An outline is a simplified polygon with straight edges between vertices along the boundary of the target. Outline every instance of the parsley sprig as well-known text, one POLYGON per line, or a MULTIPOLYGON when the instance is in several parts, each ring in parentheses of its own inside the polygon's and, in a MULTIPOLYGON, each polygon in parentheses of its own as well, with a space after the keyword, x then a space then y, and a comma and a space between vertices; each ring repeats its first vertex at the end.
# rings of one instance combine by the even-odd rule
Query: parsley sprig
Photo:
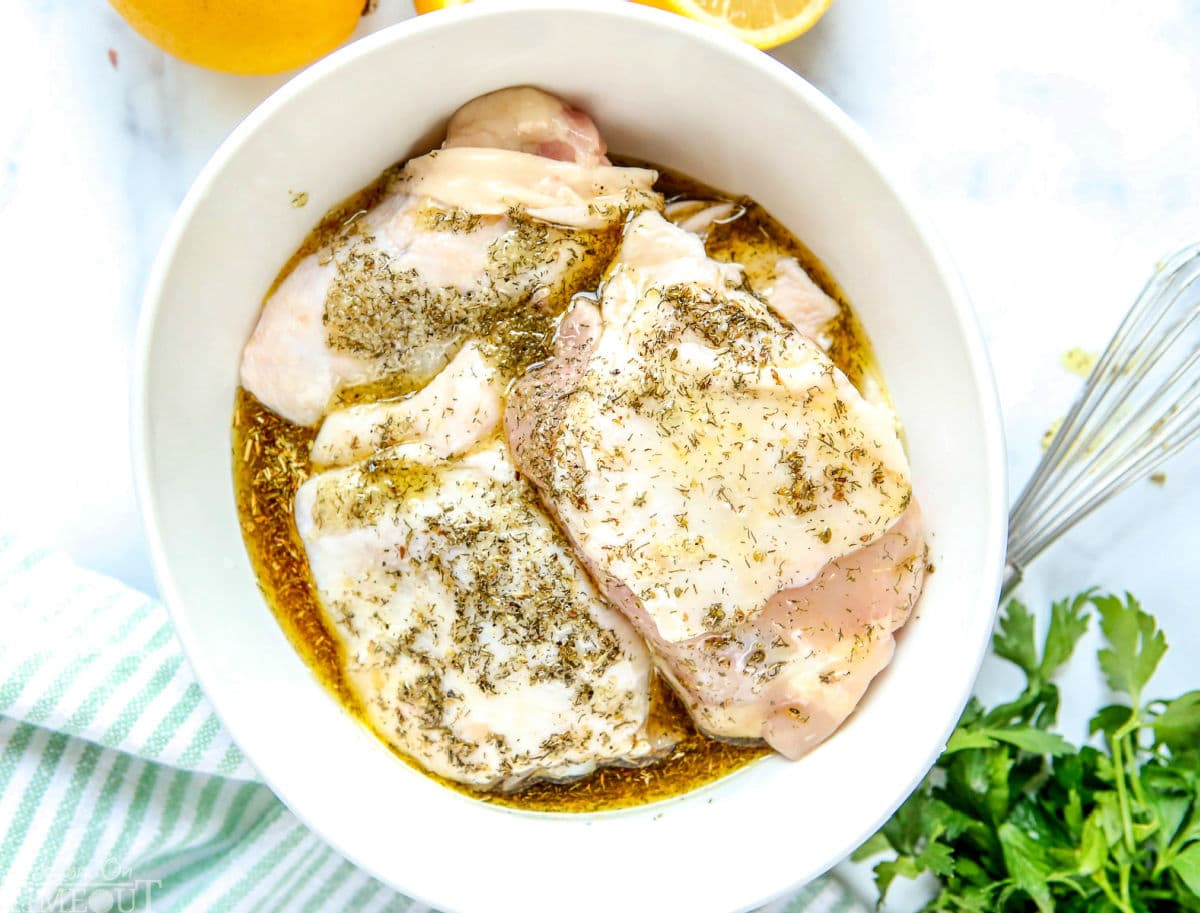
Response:
POLYGON ((1035 909, 1043 913, 1148 913, 1200 910, 1200 690, 1169 701, 1144 699, 1144 690, 1167 649, 1165 636, 1132 596, 1121 598, 1089 591, 1055 604, 1039 650, 1035 619, 1021 602, 1008 602, 993 640, 994 653, 1022 669, 1027 685, 1015 699, 988 709, 972 698, 935 769, 889 822, 853 855, 857 861, 889 852, 873 869, 881 899, 896 877, 938 876, 939 891, 923 910, 1010 913, 1035 909), (1089 721, 1090 743, 1078 747, 1051 730, 1058 715, 1060 693, 1052 678, 1073 653, 1095 614, 1105 643, 1097 657, 1108 686, 1122 701, 1101 708, 1089 721))

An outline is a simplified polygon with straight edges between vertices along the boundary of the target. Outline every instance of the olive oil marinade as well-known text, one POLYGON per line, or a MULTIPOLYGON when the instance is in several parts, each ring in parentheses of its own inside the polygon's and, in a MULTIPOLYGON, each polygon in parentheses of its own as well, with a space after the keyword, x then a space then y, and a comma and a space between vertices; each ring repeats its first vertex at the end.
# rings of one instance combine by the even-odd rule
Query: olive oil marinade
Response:
MULTIPOLYGON (((264 597, 290 640, 324 685, 360 720, 364 719, 357 699, 343 677, 343 650, 322 613, 294 520, 293 505, 296 489, 314 471, 308 455, 316 432, 276 416, 243 389, 237 391, 232 428, 235 490, 243 536, 264 597)), ((643 804, 683 793, 721 778, 772 752, 766 746, 729 744, 699 735, 666 685, 658 681, 656 705, 663 724, 681 726, 688 732, 669 757, 640 768, 607 767, 572 783, 534 783, 512 794, 484 793, 435 776, 445 785, 487 802, 538 811, 573 812, 597 811, 643 804)), ((830 329, 832 359, 860 389, 868 376, 879 382, 868 340, 837 285, 812 252, 751 199, 740 198, 732 218, 713 227, 706 244, 710 257, 744 264, 750 284, 767 278, 778 256, 793 256, 842 309, 830 329)), ((555 321, 545 318, 517 319, 510 315, 490 328, 483 342, 494 358, 518 370, 550 355, 555 321)), ((278 274, 272 292, 301 259, 354 228, 355 220, 382 198, 395 172, 394 168, 328 213, 278 274)), ((668 198, 730 199, 724 195, 671 170, 651 165, 661 173, 656 189, 668 198)), ((412 392, 411 386, 393 379, 339 393, 339 404, 389 399, 412 392)), ((594 247, 598 275, 615 248, 616 237, 598 239, 594 247)), ((645 164, 624 158, 618 165, 645 164)))

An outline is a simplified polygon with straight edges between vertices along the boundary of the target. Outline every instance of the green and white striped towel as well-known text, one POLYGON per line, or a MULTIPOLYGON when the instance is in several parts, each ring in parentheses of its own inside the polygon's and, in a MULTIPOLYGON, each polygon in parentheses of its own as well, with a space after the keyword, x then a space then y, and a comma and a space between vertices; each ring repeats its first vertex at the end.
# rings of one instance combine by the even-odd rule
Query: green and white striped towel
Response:
MULTIPOLYGON (((224 730, 191 674, 162 605, 108 578, 77 568, 67 559, 0 538, 0 913, 106 913, 111 910, 295 913, 398 911, 425 913, 429 908, 394 892, 349 863, 307 829, 270 792, 224 730)), ((831 878, 766 907, 762 913, 833 913, 860 909, 856 899, 831 878)))

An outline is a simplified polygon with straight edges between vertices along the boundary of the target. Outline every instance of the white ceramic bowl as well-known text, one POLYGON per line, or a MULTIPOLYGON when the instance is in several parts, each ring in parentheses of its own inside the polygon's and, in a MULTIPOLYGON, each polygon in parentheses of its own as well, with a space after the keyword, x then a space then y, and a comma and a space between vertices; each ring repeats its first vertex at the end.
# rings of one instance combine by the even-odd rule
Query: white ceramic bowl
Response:
POLYGON ((613 909, 721 913, 750 908, 814 877, 847 855, 887 817, 932 765, 969 692, 991 630, 1004 544, 1006 501, 998 407, 977 325, 953 271, 847 118, 816 90, 769 57, 685 20, 630 4, 561 2, 471 5, 405 23, 357 42, 299 75, 242 122, 203 170, 173 223, 151 279, 142 318, 136 398, 139 487, 159 583, 190 661, 221 718, 254 765, 289 807, 347 857, 401 891, 455 913, 588 913, 613 909), (713 786, 653 806, 596 815, 546 815, 492 807, 445 789, 397 760, 326 693, 286 640, 261 597, 241 542, 231 483, 230 424, 240 350, 275 274, 322 213, 397 160, 431 147, 451 110, 481 92, 523 82, 559 93, 594 115, 612 149, 675 167, 716 187, 753 196, 816 251, 845 289, 871 335, 908 437, 915 483, 929 523, 936 572, 891 664, 841 731, 801 762, 767 758, 713 786), (307 191, 307 208, 292 208, 290 192, 307 191))

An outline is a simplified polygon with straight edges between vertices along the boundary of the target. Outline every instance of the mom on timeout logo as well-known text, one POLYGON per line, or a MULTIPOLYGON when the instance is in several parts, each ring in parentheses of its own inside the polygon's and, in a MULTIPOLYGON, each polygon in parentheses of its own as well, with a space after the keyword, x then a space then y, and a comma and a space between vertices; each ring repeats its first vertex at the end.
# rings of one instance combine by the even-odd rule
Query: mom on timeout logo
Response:
POLYGON ((97 870, 69 869, 57 872, 53 878, 48 877, 26 887, 25 896, 34 898, 31 902, 19 903, 12 913, 136 913, 152 913, 153 892, 162 885, 159 879, 135 878, 129 868, 113 861, 107 861, 97 870))

